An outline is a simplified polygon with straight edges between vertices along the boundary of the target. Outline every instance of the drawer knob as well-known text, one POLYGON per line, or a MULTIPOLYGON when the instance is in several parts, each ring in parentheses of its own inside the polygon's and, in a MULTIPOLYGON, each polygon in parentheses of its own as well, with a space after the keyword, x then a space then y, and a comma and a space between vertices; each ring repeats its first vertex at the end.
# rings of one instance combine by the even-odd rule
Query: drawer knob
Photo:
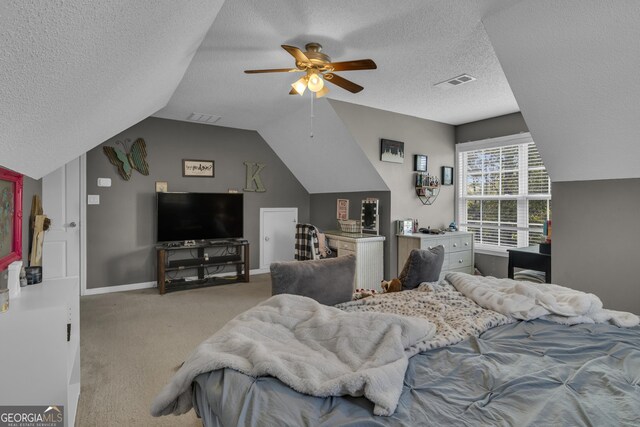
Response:
POLYGON ((460 263, 463 263, 463 260, 461 259, 460 258, 458 262, 460 263))
POLYGON ((457 247, 457 243, 455 243, 454 242, 453 247, 457 247))
POLYGON ((467 242, 465 242, 465 246, 468 246, 470 244, 467 242))

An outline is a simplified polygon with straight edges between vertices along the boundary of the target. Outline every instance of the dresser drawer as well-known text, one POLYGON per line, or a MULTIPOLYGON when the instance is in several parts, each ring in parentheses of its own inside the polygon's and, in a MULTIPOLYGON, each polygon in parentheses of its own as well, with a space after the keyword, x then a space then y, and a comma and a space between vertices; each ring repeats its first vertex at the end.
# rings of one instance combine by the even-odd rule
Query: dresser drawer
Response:
POLYGON ((469 249, 468 251, 455 252, 451 252, 449 255, 448 266, 449 270, 457 269, 465 267, 470 267, 472 264, 472 253, 469 249))
POLYGON ((450 252, 457 252, 466 250, 470 250, 472 246, 472 235, 465 235, 461 236, 456 236, 451 238, 451 243, 450 252))
POLYGON ((445 248, 445 253, 450 251, 450 239, 446 238, 439 238, 441 239, 435 238, 437 239, 422 239, 421 242, 421 249, 429 250, 438 246, 441 245, 445 248))
POLYGON ((332 245, 333 243, 332 247, 334 247, 338 249, 338 251, 343 250, 345 250, 355 252, 356 250, 356 244, 353 242, 344 241, 340 240, 333 240, 332 245))

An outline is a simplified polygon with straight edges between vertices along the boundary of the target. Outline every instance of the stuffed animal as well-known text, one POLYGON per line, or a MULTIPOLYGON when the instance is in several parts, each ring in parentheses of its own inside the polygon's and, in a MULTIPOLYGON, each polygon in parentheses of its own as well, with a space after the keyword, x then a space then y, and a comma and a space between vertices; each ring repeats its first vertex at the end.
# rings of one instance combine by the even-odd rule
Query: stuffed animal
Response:
POLYGON ((398 292, 402 290, 402 285, 401 281, 397 278, 393 278, 392 280, 388 281, 382 280, 381 283, 381 287, 384 291, 386 293, 394 292, 398 292))
POLYGON ((352 300, 357 300, 365 298, 371 296, 379 295, 380 294, 394 292, 398 292, 402 290, 402 284, 398 278, 395 278, 389 281, 382 280, 381 283, 382 292, 379 292, 373 289, 362 289, 358 288, 353 295, 352 300))
POLYGON ((357 300, 365 298, 370 296, 374 296, 379 293, 376 290, 372 289, 367 289, 360 288, 356 289, 352 297, 352 300, 357 300))

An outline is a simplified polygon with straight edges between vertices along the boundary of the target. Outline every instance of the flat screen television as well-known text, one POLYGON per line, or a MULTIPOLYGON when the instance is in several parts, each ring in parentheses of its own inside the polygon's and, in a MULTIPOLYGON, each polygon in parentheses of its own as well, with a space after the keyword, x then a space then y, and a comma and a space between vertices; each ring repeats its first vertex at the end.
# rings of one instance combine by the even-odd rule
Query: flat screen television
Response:
POLYGON ((166 193, 158 192, 157 197, 157 242, 218 239, 243 238, 243 193, 166 193))

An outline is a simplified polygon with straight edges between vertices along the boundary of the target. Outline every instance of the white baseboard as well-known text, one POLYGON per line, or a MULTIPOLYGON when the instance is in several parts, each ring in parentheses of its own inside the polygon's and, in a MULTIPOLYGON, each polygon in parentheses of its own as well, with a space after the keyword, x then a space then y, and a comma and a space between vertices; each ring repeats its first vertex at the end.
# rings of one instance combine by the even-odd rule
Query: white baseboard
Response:
MULTIPOLYGON (((84 295, 96 295, 110 293, 144 289, 153 288, 157 287, 157 282, 153 281, 154 282, 146 282, 129 284, 103 287, 87 289, 86 290, 84 295)), ((254 269, 249 271, 250 275, 262 274, 269 273, 271 269, 267 268, 265 269, 254 269)), ((228 275, 229 273, 219 273, 212 276, 221 276, 228 275)))
POLYGON ((138 290, 142 289, 153 288, 158 284, 154 281, 152 282, 146 282, 130 284, 103 287, 97 288, 92 288, 86 289, 85 295, 94 295, 125 291, 138 290))

